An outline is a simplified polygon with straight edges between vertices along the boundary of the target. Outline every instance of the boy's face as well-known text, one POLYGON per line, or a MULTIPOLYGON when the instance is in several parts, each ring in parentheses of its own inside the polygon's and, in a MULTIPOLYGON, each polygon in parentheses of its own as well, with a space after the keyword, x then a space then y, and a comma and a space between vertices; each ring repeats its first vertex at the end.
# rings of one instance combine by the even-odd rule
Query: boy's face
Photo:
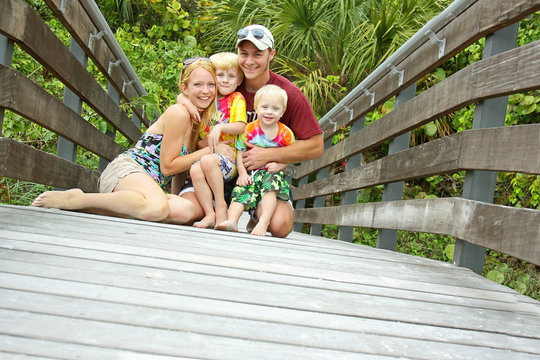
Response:
POLYGON ((232 68, 228 69, 216 69, 216 76, 218 84, 218 90, 219 98, 225 97, 235 91, 240 82, 240 78, 238 73, 236 69, 232 68))
POLYGON ((262 96, 259 100, 256 109, 257 116, 261 123, 268 126, 277 123, 282 116, 285 111, 285 108, 281 100, 275 97, 266 96, 262 96))

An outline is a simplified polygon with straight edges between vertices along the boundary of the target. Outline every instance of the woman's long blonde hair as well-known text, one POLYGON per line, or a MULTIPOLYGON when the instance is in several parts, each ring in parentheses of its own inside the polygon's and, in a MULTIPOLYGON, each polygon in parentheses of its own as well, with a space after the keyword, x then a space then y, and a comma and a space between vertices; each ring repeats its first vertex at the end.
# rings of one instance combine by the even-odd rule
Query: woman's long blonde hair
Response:
POLYGON ((216 117, 217 111, 217 81, 214 69, 208 59, 198 59, 193 62, 183 67, 179 81, 179 88, 182 92, 182 85, 187 87, 191 76, 194 70, 200 67, 208 71, 212 76, 216 85, 216 89, 215 93, 216 95, 210 105, 206 108, 201 116, 201 123, 196 123, 192 118, 192 134, 190 144, 190 151, 196 149, 196 144, 198 137, 200 131, 204 131, 211 120, 216 117))

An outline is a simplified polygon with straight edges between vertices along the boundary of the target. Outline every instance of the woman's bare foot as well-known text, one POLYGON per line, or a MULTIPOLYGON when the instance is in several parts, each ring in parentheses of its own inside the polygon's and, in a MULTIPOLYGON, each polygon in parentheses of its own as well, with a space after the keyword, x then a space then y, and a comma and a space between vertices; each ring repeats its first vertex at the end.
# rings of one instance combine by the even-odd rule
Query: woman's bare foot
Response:
POLYGON ((270 224, 266 223, 266 224, 259 220, 251 232, 251 235, 261 236, 265 236, 267 231, 268 225, 270 224))
POLYGON ((222 230, 227 231, 238 232, 238 224, 231 220, 227 220, 217 224, 214 228, 217 230, 222 230))
POLYGON ((215 224, 215 216, 205 216, 204 218, 199 221, 194 223, 193 226, 199 228, 213 228, 215 224))
POLYGON ((84 193, 81 189, 71 189, 64 191, 47 191, 38 196, 33 202, 31 206, 38 207, 43 207, 63 209, 72 210, 79 209, 80 207, 77 200, 81 198, 84 193))

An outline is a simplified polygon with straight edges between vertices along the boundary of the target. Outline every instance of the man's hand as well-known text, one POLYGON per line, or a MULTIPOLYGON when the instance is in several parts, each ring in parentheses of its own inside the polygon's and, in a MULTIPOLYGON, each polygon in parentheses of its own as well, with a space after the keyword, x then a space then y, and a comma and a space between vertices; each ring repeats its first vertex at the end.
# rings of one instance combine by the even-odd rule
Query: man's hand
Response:
POLYGON ((182 105, 185 106, 188 112, 193 120, 198 123, 201 121, 200 114, 196 106, 192 104, 190 100, 181 93, 177 97, 177 103, 182 105))
POLYGON ((247 170, 253 170, 258 169, 265 166, 269 161, 269 157, 271 148, 264 148, 251 144, 247 142, 244 142, 248 149, 243 155, 243 163, 247 170))

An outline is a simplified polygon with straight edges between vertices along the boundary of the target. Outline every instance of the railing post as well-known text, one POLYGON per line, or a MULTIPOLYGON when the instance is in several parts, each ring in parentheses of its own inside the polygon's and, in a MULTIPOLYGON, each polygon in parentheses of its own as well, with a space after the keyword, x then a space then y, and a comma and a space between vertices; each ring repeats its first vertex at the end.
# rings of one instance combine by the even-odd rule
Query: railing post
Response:
MULTIPOLYGON (((305 208, 305 199, 301 199, 296 202, 295 209, 301 209, 305 208)), ((303 223, 298 222, 294 222, 294 231, 298 232, 302 232, 303 223)), ((301 187, 307 184, 308 179, 307 175, 299 180, 298 187, 301 187)))
MULTIPOLYGON (((11 67, 12 60, 13 54, 13 41, 6 37, 0 34, 0 64, 1 64, 7 67, 11 67)), ((5 108, 0 107, 0 136, 2 135, 3 129, 3 124, 5 108)))
MULTIPOLYGON (((120 95, 113 86, 109 83, 108 86, 108 94, 109 96, 116 104, 120 104, 120 95)), ((98 170, 101 172, 103 172, 108 164, 109 164, 109 161, 105 159, 100 157, 99 159, 98 170)), ((116 134, 117 133, 107 130, 105 134, 110 138, 114 140, 115 140, 116 134)))
MULTIPOLYGON (((77 148, 75 144, 61 136, 58 136, 57 151, 57 156, 72 162, 76 162, 76 156, 77 148)), ((77 95, 66 86, 64 88, 63 103, 76 113, 80 115, 82 111, 82 102, 79 96, 77 95)), ((79 62, 85 67, 87 66, 88 58, 84 51, 72 37, 70 41, 70 51, 79 62)))
MULTIPOLYGON (((325 206, 325 202, 326 196, 318 196, 314 200, 313 208, 323 207, 325 206)), ((310 234, 320 236, 322 229, 322 224, 311 224, 310 234)), ((320 180, 328 177, 329 173, 329 167, 326 167, 318 172, 316 180, 320 180)), ((332 146, 332 139, 331 137, 325 141, 324 146, 325 151, 332 146)))
MULTIPOLYGON (((463 192, 462 197, 468 199, 490 203, 493 202, 497 173, 493 171, 470 170, 466 172, 463 192)), ((481 101, 476 106, 472 129, 477 129, 504 126, 507 109, 507 96, 481 101)), ((472 244, 460 239, 456 239, 453 261, 454 265, 468 268, 481 275, 483 270, 486 251, 484 247, 472 244)), ((511 49, 515 47, 517 39, 517 34, 519 26, 518 22, 487 36, 485 42, 483 59, 511 49)))
MULTIPOLYGON (((397 241, 397 230, 387 229, 379 229, 376 243, 376 247, 389 250, 395 250, 397 241)), ((383 201, 387 201, 402 200, 404 185, 404 181, 398 181, 400 182, 389 183, 384 186, 383 197, 383 201)), ((409 148, 410 136, 410 131, 395 138, 391 141, 389 146, 388 155, 396 153, 409 148)), ((395 101, 395 109, 416 96, 416 83, 413 83, 398 94, 395 101)))
MULTIPOLYGON (((344 241, 353 242, 353 237, 354 227, 350 226, 340 226, 338 234, 338 239, 344 241)), ((345 167, 345 171, 347 171, 362 166, 362 153, 357 153, 359 154, 354 155, 348 159, 345 167)), ((343 196, 342 201, 342 205, 348 205, 357 203, 358 195, 358 190, 352 190, 346 192, 343 196)), ((365 116, 363 116, 353 124, 350 131, 350 136, 359 131, 365 127, 365 116)))

